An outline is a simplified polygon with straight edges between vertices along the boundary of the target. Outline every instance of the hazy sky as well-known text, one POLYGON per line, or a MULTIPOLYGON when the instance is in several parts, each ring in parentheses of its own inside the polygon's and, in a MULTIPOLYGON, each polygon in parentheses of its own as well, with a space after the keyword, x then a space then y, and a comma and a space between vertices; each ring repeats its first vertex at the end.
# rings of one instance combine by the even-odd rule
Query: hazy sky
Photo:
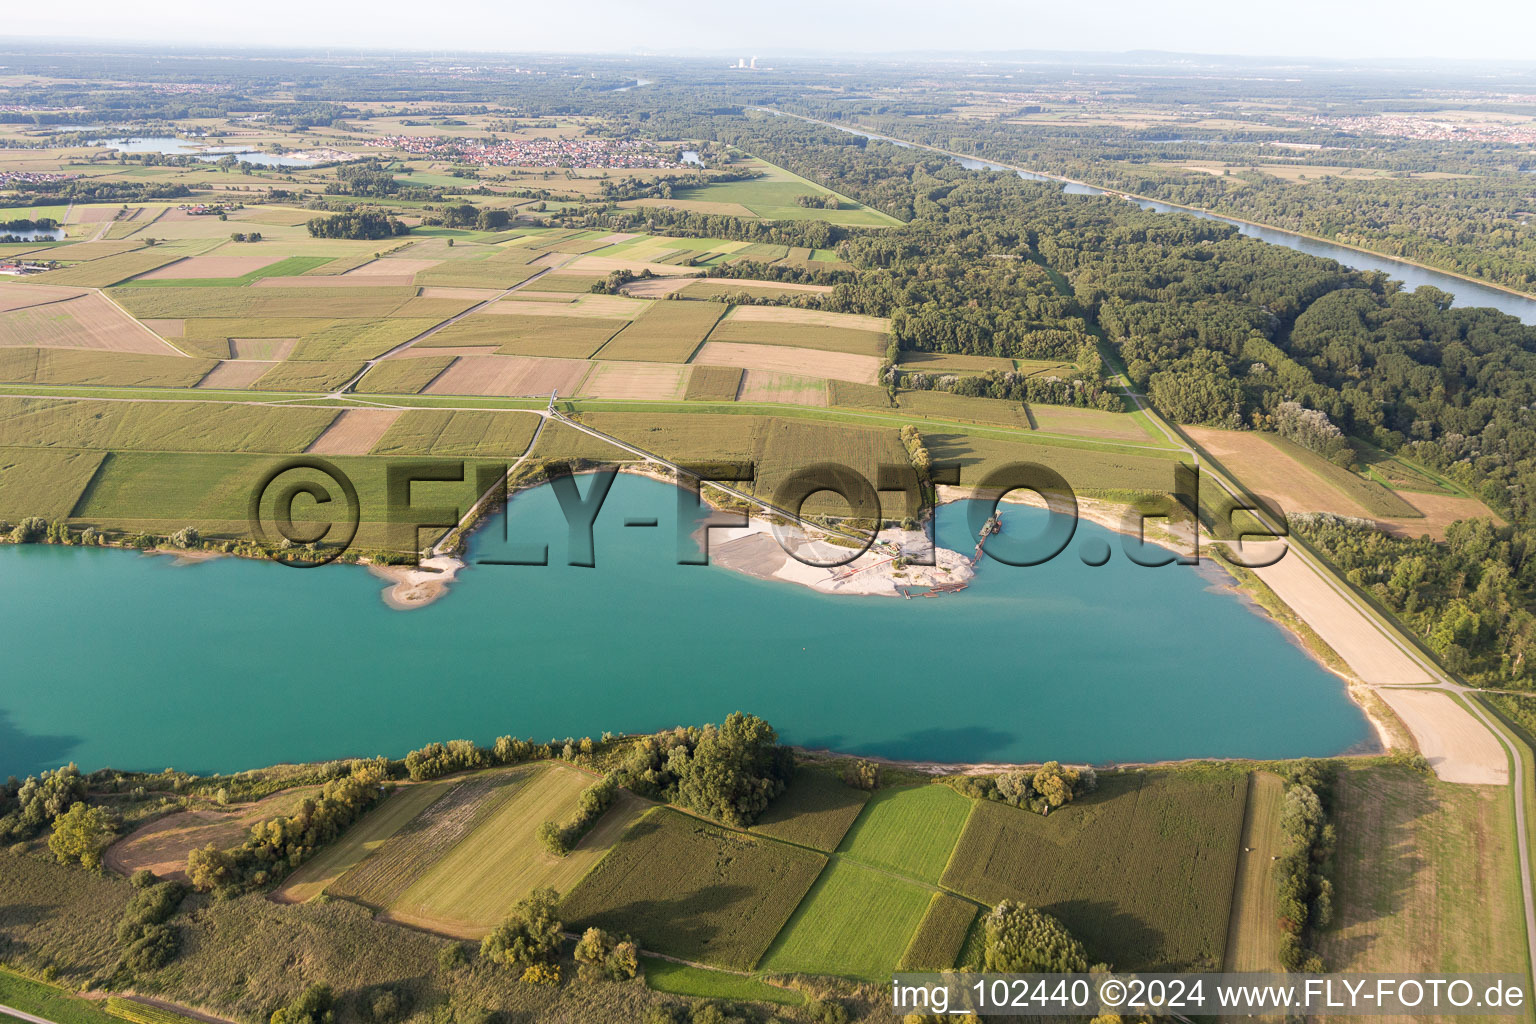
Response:
POLYGON ((771 57, 777 51, 851 53, 911 50, 991 51, 1021 49, 1117 51, 1147 49, 1203 53, 1371 58, 1398 57, 1536 59, 1536 2, 1521 0, 1294 0, 1278 4, 1219 0, 1102 0, 1089 4, 1034 0, 969 0, 948 4, 926 0, 781 0, 771 3, 694 0, 464 0, 438 5, 412 0, 264 0, 248 5, 210 0, 70 0, 59 3, 8 3, 0 40, 37 36, 214 45, 633 53, 699 51, 771 57))

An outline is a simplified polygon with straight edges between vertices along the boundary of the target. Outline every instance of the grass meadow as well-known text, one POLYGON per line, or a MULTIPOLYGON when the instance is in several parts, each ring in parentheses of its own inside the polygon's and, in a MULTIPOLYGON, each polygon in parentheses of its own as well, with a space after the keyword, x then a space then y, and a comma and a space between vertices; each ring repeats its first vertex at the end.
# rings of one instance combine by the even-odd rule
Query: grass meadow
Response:
POLYGON ((828 974, 870 981, 887 980, 927 911, 932 894, 931 889, 840 857, 826 867, 764 958, 763 969, 778 973, 828 974))
POLYGON ((838 847, 841 856, 937 884, 972 810, 972 801, 946 786, 920 785, 913 787, 882 789, 875 793, 838 847))
POLYGON ((104 452, 57 449, 0 448, 0 518, 12 522, 34 515, 50 519, 61 518, 69 515, 105 457, 104 452))
POLYGON ((646 985, 654 991, 698 998, 779 1004, 792 1006, 804 1003, 804 997, 796 990, 783 988, 742 975, 681 964, 656 958, 642 957, 646 985))

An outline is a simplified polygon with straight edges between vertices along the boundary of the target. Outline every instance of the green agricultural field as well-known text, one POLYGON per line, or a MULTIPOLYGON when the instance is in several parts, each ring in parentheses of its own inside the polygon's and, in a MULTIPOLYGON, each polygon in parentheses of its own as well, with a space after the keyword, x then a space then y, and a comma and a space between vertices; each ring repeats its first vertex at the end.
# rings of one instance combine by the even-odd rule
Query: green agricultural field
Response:
MULTIPOLYGON (((103 1011, 95 1003, 67 992, 60 988, 33 980, 0 967, 0 1004, 61 1024, 122 1024, 117 1019, 103 1011)), ((0 1013, 0 1018, 10 1021, 19 1019, 0 1013)))
MULTIPOLYGON (((792 474, 816 464, 828 462, 854 470, 873 486, 878 483, 880 466, 908 466, 910 461, 895 427, 859 427, 801 419, 769 418, 763 425, 755 458, 757 465, 756 493, 771 499, 792 474)), ((850 502, 835 494, 823 491, 810 496, 801 508, 806 514, 851 515, 850 502)), ((905 517, 918 513, 916 495, 910 495, 905 503, 899 495, 881 495, 882 514, 888 517, 905 517)))
POLYGON ((1001 372, 1011 372, 1017 369, 1015 360, 1009 358, 919 351, 902 351, 899 363, 901 370, 931 374, 980 375, 990 370, 1001 372))
POLYGON ((888 343, 887 336, 879 332, 830 326, 725 319, 710 332, 709 341, 765 344, 871 356, 884 356, 888 343))
POLYGON ((838 848, 841 856, 928 882, 937 883, 965 826, 973 802, 945 785, 920 785, 879 790, 875 793, 838 848))
POLYGON ((753 831, 784 841, 828 851, 835 850, 869 799, 870 793, 849 786, 831 772, 800 766, 786 792, 775 799, 753 827, 753 831))
POLYGON ((212 369, 216 362, 209 359, 191 359, 180 356, 54 348, 22 348, 0 347, 0 381, 39 384, 164 387, 192 387, 212 369))
POLYGON ((977 433, 939 432, 925 429, 922 436, 935 463, 954 462, 960 465, 962 486, 978 486, 989 471, 1010 463, 1033 462, 1050 467, 1062 475, 1072 489, 1079 494, 1110 492, 1170 493, 1174 487, 1175 459, 1173 454, 1147 449, 1145 453, 1126 448, 1100 449, 1088 446, 1076 447, 1055 443, 1032 443, 1003 440, 977 433))
POLYGON ((324 316, 311 317, 299 316, 252 318, 213 317, 186 318, 184 323, 182 339, 192 341, 224 341, 230 338, 303 338, 346 323, 324 316))
POLYGON ((359 381, 353 390, 361 394, 417 394, 454 361, 455 356, 425 356, 400 359, 391 359, 376 363, 359 381))
MULTIPOLYGON (((416 295, 416 290, 410 287, 304 288, 297 287, 245 288, 209 287, 201 288, 123 287, 113 289, 110 296, 135 316, 141 318, 223 318, 316 317, 334 319, 377 317, 386 316, 416 295)), ((107 261, 96 261, 88 266, 98 266, 107 261)))
POLYGON ((691 372, 684 398, 691 401, 734 401, 740 388, 743 372, 740 368, 700 365, 695 364, 691 372))
MULTIPOLYGON (((451 259, 439 265, 420 272, 415 276, 415 284, 422 286, 468 287, 506 289, 523 282, 541 272, 541 267, 524 265, 512 259, 451 259)), ((543 278, 537 284, 543 285, 543 278)))
MULTIPOLYGON (((165 535, 186 526, 195 526, 207 538, 237 539, 251 536, 249 501, 257 485, 286 459, 271 455, 139 452, 110 453, 71 513, 74 523, 133 532, 144 531, 165 535)), ((417 538, 389 523, 385 460, 351 456, 335 456, 326 458, 352 481, 359 495, 359 529, 353 545, 362 549, 387 548, 408 551, 417 549, 417 538)), ((465 465, 465 480, 414 484, 412 498, 418 506, 468 509, 479 496, 477 480, 482 462, 465 465)), ((295 524, 333 522, 333 516, 303 499, 294 503, 295 524)), ((335 484, 316 474, 301 472, 292 481, 311 480, 332 490, 335 484)), ((336 410, 326 409, 314 410, 332 418, 336 410)), ((270 509, 263 511, 270 529, 270 509)))
POLYGON ((1223 962, 1248 785, 1246 769, 1220 767, 1169 771, 1141 771, 1102 776, 1098 790, 1047 816, 992 801, 978 801, 942 880, 946 887, 989 905, 1010 897, 1055 915, 1086 946, 1090 960, 1103 960, 1122 970, 1218 970, 1223 962))
MULTIPOLYGON (((581 420, 592 427, 680 463, 745 462, 756 458, 761 429, 766 422, 765 417, 696 413, 657 414, 626 412, 593 412, 581 414, 581 420)), ((568 460, 581 458, 624 462, 633 460, 633 456, 602 441, 566 427, 556 425, 542 431, 535 454, 540 459, 568 460)))
POLYGON ((563 822, 575 814, 579 793, 596 781, 595 776, 566 765, 550 764, 533 773, 469 834, 449 850, 389 907, 390 918, 439 932, 469 938, 480 938, 502 921, 515 902, 541 886, 568 893, 606 854, 610 847, 643 812, 645 803, 624 792, 571 852, 562 858, 550 853, 536 837, 536 830, 545 821, 563 822))
POLYGON ((669 362, 687 362, 709 334, 724 311, 722 304, 684 301, 657 302, 603 346, 599 354, 601 359, 669 362))
POLYGON ((339 839, 328 845, 286 879, 275 895, 286 902, 302 902, 322 894, 328 886, 379 849, 388 839, 454 786, 455 782, 438 780, 398 788, 345 832, 339 839))
POLYGON ((534 773, 529 768, 480 772, 453 783, 449 790, 418 813, 374 851, 327 886, 327 892, 378 910, 389 908, 426 873, 450 849, 496 813, 505 800, 534 773))
MULTIPOLYGON (((438 318, 389 317, 374 319, 357 319, 334 321, 311 321, 312 328, 292 335, 301 339, 288 357, 294 360, 333 360, 338 361, 375 359, 436 326, 438 318)), ((239 333, 230 337, 245 337, 239 333)))
POLYGON ((104 452, 27 448, 0 448, 0 520, 13 523, 29 516, 40 516, 50 520, 69 516, 80 496, 92 479, 105 456, 104 452))
POLYGON ((822 870, 827 858, 814 852, 724 829, 669 808, 655 808, 635 823, 610 853, 562 902, 562 919, 574 931, 596 925, 617 934, 630 934, 644 949, 722 967, 749 970, 757 964, 822 870))
POLYGON ((471 298, 418 297, 408 300, 390 313, 391 317, 426 319, 440 322, 461 314, 481 304, 483 300, 471 298))
POLYGON ((933 894, 923 918, 896 967, 900 971, 940 971, 952 969, 958 962, 972 925, 980 909, 974 904, 948 893, 938 892, 933 894))
POLYGON ((932 890, 845 859, 836 859, 826 868, 774 943, 763 963, 764 970, 781 973, 827 974, 871 981, 887 981, 928 909, 932 890))
POLYGON ((337 361, 310 361, 288 360, 277 364, 249 386, 254 390, 276 391, 332 392, 340 388, 359 374, 364 368, 363 362, 337 361))
POLYGON ((0 445, 184 452, 250 452, 295 453, 303 451, 335 417, 334 410, 191 402, 123 402, 0 396, 0 445))
POLYGON ((784 988, 738 974, 691 966, 643 956, 642 961, 646 985, 655 991, 698 998, 790 1005, 801 1005, 805 998, 796 990, 784 988))
POLYGON ((892 226, 901 222, 842 196, 838 209, 831 210, 820 207, 802 207, 796 203, 796 197, 803 195, 825 196, 829 190, 766 161, 756 158, 739 162, 738 166, 763 172, 763 177, 741 181, 713 183, 705 186, 674 188, 672 199, 691 202, 728 203, 744 206, 754 215, 767 220, 780 219, 823 220, 844 226, 892 226))
POLYGON ((414 455, 452 457, 480 457, 516 459, 526 451, 538 426, 538 417, 524 412, 420 409, 405 412, 388 429, 373 450, 373 455, 414 455))
POLYGON ((967 397, 939 391, 903 391, 898 393, 897 405, 904 412, 915 416, 940 418, 949 421, 999 425, 1027 431, 1032 427, 1027 410, 1020 403, 998 399, 967 397))
MULTIPOLYGON (((818 294, 792 285, 779 285, 768 283, 746 283, 728 278, 706 278, 685 286, 679 294, 687 299, 702 300, 721 299, 742 294, 758 298, 793 298, 818 294)), ((733 257, 748 256, 768 262, 781 258, 788 252, 785 246, 763 246, 764 249, 776 251, 776 256, 752 256, 753 246, 748 246, 732 254, 733 257)))

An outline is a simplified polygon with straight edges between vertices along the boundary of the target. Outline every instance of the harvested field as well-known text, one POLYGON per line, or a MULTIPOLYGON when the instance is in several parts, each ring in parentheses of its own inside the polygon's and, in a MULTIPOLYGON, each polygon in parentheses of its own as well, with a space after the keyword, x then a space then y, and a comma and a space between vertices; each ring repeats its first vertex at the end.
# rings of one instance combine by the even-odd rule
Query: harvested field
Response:
POLYGON ((243 390, 251 388, 255 381, 277 365, 276 361, 241 359, 241 360, 220 360, 194 387, 205 389, 234 389, 243 390))
POLYGON ((591 371, 581 385, 581 394, 595 398, 675 401, 683 397, 689 368, 682 363, 605 362, 593 363, 591 371))
POLYGON ((692 279, 684 277, 671 277, 669 278, 655 278, 632 282, 623 286, 621 290, 627 296, 646 299, 658 299, 683 289, 693 287, 690 283, 692 279))
POLYGON ((90 294, 87 290, 79 288, 25 284, 9 284, 0 287, 0 313, 73 299, 90 294))
POLYGON ((298 338, 230 338, 229 343, 231 358, 243 360, 255 360, 278 361, 286 359, 293 351, 298 342, 298 338))
POLYGON ((547 395, 557 389, 563 393, 574 393, 589 367, 585 361, 570 359, 547 359, 531 357, 494 355, 490 356, 466 356, 458 359, 424 390, 425 394, 481 396, 514 396, 547 395))
POLYGON ((801 766, 796 771, 787 791, 774 800, 752 828, 754 832, 795 844, 827 851, 835 850, 870 798, 870 792, 851 787, 831 773, 801 766))
MULTIPOLYGON (((878 358, 883 356, 889 343, 886 336, 875 332, 834 327, 748 320, 728 320, 721 322, 710 334, 710 342, 739 342, 770 346, 782 346, 831 352, 842 352, 878 358)), ((756 309, 778 307, 735 307, 756 309)))
POLYGON ((528 412, 420 409, 406 411, 389 429, 373 450, 374 455, 425 455, 459 457, 517 458, 527 450, 539 422, 538 417, 528 412))
POLYGON ((645 949, 737 970, 751 970, 766 951, 827 862, 825 856, 788 845, 729 831, 668 808, 654 808, 637 821, 603 860, 565 898, 560 909, 565 923, 576 931, 595 925, 618 934, 630 934, 645 949))
POLYGON ((1400 496, 1423 514, 1422 519, 1393 519, 1379 518, 1375 520, 1390 533, 1398 536, 1414 538, 1427 534, 1436 541, 1444 539, 1446 527, 1459 520, 1478 518, 1492 519, 1498 525, 1505 521, 1478 499, 1453 495, 1412 492, 1398 492, 1400 496))
POLYGON ((329 392, 341 387, 363 370, 364 364, 360 362, 340 361, 301 361, 289 360, 276 364, 252 384, 253 389, 267 391, 298 391, 329 392))
POLYGON ((389 908, 448 850, 471 833, 482 822, 494 814, 504 799, 526 778, 528 771, 515 769, 479 772, 453 784, 451 788, 391 835, 379 848, 327 887, 328 892, 378 910, 389 908))
POLYGON ((956 966, 971 926, 980 908, 970 902, 944 892, 939 892, 932 895, 927 911, 896 966, 897 971, 946 971, 956 966))
POLYGON ((579 258, 564 268, 567 272, 593 275, 594 279, 608 274, 616 270, 626 269, 638 273, 647 269, 660 276, 696 276, 700 272, 694 267, 655 262, 632 260, 621 256, 609 257, 595 255, 579 256, 579 258))
MULTIPOLYGON (((1320 935, 1316 944, 1327 970, 1381 972, 1525 971, 1526 959, 1512 809, 1507 788, 1447 785, 1407 768, 1386 765, 1341 770, 1335 787, 1332 815, 1339 836, 1331 878, 1334 888, 1334 924, 1320 935)), ((1425 1021, 1423 1017, 1391 1019, 1425 1021)))
POLYGON ((185 327, 185 319, 153 319, 140 321, 147 327, 156 334, 163 338, 179 338, 183 335, 185 327))
POLYGON ((181 355, 179 351, 136 322, 100 294, 90 293, 77 298, 0 313, 0 346, 77 348, 114 352, 132 352, 163 355, 181 355))
POLYGON ((1491 730, 1475 717, 1460 703, 1444 692, 1386 687, 1376 691, 1414 736, 1420 750, 1439 779, 1447 783, 1501 786, 1508 785, 1508 764, 1506 751, 1491 730))
POLYGON ((691 401, 734 401, 739 390, 744 372, 740 368, 711 366, 694 364, 689 379, 688 385, 684 398, 691 401))
POLYGON ((599 295, 583 295, 574 297, 564 294, 558 295, 559 303, 525 301, 538 293, 516 291, 505 299, 486 308, 483 313, 523 316, 591 318, 631 320, 650 309, 655 303, 621 296, 599 295))
POLYGON ((256 823, 278 816, 293 813, 304 799, 314 796, 319 787, 311 786, 282 791, 255 802, 224 811, 204 810, 180 811, 138 828, 109 848, 104 859, 107 868, 124 875, 147 868, 161 877, 187 881, 186 866, 188 853, 212 843, 222 849, 239 845, 256 823))
POLYGON ((354 278, 362 278, 382 276, 387 277, 402 275, 414 275, 437 266, 442 262, 434 259, 420 259, 385 257, 362 265, 346 272, 343 276, 354 278))
POLYGON ((0 448, 0 517, 15 522, 26 516, 40 516, 50 519, 64 518, 70 515, 80 497, 93 478, 104 457, 103 452, 26 448, 0 448))
POLYGON ((533 289, 527 289, 514 292, 506 297, 505 301, 514 302, 555 304, 575 302, 577 293, 544 292, 533 289))
POLYGON ((1055 915, 1086 947, 1090 961, 1108 961, 1121 970, 1217 970, 1223 962, 1248 786, 1246 769, 1208 768, 1101 775, 1099 789, 1046 816, 993 801, 978 801, 943 878, 943 885, 987 905, 1010 897, 1055 915))
MULTIPOLYGON (((749 279, 719 278, 702 278, 686 285, 684 296, 691 299, 711 299, 744 292, 755 297, 775 298, 785 296, 820 294, 830 294, 834 288, 829 285, 787 283, 749 279)), ((879 329, 888 331, 888 326, 879 329)))
POLYGON ((76 206, 70 218, 70 223, 94 223, 109 222, 114 220, 120 208, 117 204, 109 205, 83 206, 76 206))
MULTIPOLYGON (((1426 683, 1430 681, 1426 672, 1387 638, 1371 619, 1336 591, 1323 576, 1294 551, 1288 551, 1271 566, 1251 570, 1293 612, 1311 627, 1324 642, 1335 651, 1361 680, 1374 684, 1426 683)), ((1264 542, 1250 540, 1241 546, 1246 561, 1263 562, 1275 557, 1277 545, 1285 545, 1283 540, 1264 542)))
POLYGON ((452 363, 456 353, 442 353, 434 351, 426 353, 420 358, 386 360, 375 364, 356 385, 354 390, 361 394, 416 394, 452 363))
POLYGON ((0 380, 16 383, 137 387, 192 387, 214 365, 211 360, 186 358, 181 356, 131 353, 108 353, 76 349, 51 349, 0 347, 0 380))
POLYGON ((605 345, 598 355, 604 359, 672 362, 687 363, 723 311, 717 304, 674 302, 663 302, 655 305, 637 318, 605 345))
POLYGON ((481 938, 503 920, 513 905, 534 889, 547 886, 559 892, 570 892, 648 806, 634 795, 621 791, 612 805, 570 853, 560 858, 549 852, 535 835, 543 821, 564 821, 574 814, 580 792, 597 780, 593 776, 569 766, 550 763, 521 784, 467 836, 441 856, 388 910, 389 919, 464 938, 481 938))
POLYGON ((934 374, 950 373, 972 375, 982 374, 989 370, 1001 372, 1011 372, 1015 370, 1015 361, 1009 358, 912 351, 902 351, 899 365, 904 370, 934 374))
POLYGON ((825 974, 882 982, 889 978, 926 913, 933 894, 928 888, 846 860, 836 860, 825 869, 786 925, 763 962, 764 970, 777 973, 825 974))
POLYGON ((341 411, 330 426, 307 448, 307 452, 321 454, 364 455, 369 453, 401 414, 401 410, 369 409, 349 409, 341 411))
POLYGON ((929 882, 938 882, 971 812, 972 802, 945 785, 920 785, 876 791, 837 849, 842 856, 929 882))
POLYGON ((143 280, 239 278, 281 261, 284 257, 275 250, 256 255, 203 255, 188 257, 139 276, 143 280))
POLYGON ((377 275, 359 276, 349 273, 335 276, 315 275, 261 277, 250 283, 253 288, 344 288, 377 287, 406 288, 414 287, 415 274, 377 275))
POLYGON ((1283 851, 1283 841, 1279 825, 1285 785, 1279 775, 1266 771, 1256 771, 1250 774, 1248 796, 1223 970, 1229 972, 1280 971, 1279 951, 1280 941, 1277 858, 1283 851))
POLYGON ((1413 536, 1431 529, 1403 497, 1375 482, 1356 475, 1276 436, 1248 431, 1227 431, 1210 428, 1187 428, 1188 435, 1224 465, 1245 486, 1277 514, 1319 511, 1362 518, 1401 518, 1403 531, 1413 536))
POLYGON ((289 876, 273 895, 281 902, 296 903, 306 901, 322 894, 326 887, 372 854, 392 836, 456 784, 458 780, 446 780, 399 787, 344 832, 340 838, 322 848, 318 854, 289 876))
POLYGON ((1031 404, 1029 408, 1038 430, 1043 432, 1091 438, 1145 442, 1149 440, 1148 435, 1134 418, 1128 414, 1052 405, 1031 404))
POLYGON ((710 341, 701 346, 692 361, 699 363, 783 373, 811 373, 824 378, 872 385, 876 383, 880 362, 879 357, 781 346, 710 341))
POLYGON ((890 330, 889 318, 796 308, 787 306, 744 305, 733 307, 722 323, 766 323, 789 326, 816 326, 885 334, 890 330))
POLYGON ((455 287, 445 286, 429 286, 420 289, 420 298, 453 299, 466 299, 481 302, 494 298, 500 293, 501 289, 489 288, 455 287))
POLYGON ((821 378, 805 377, 800 375, 749 369, 744 372, 738 395, 740 401, 796 404, 810 406, 824 406, 828 405, 827 381, 821 378))

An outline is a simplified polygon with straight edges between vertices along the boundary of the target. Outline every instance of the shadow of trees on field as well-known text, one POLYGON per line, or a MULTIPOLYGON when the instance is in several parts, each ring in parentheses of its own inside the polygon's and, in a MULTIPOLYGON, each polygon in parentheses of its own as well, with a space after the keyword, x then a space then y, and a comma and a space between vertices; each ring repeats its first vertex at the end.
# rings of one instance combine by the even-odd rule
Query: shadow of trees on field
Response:
POLYGON ((1124 912, 1111 902, 1082 899, 1074 899, 1044 905, 1040 909, 1058 919, 1086 948, 1091 960, 1101 960, 1120 970, 1174 969, 1180 966, 1160 963, 1148 954, 1163 949, 1165 934, 1131 913, 1124 912))
POLYGON ((745 885, 712 884, 673 898, 632 900, 587 917, 581 924, 604 927, 617 932, 629 932, 643 946, 651 948, 665 947, 671 954, 692 958, 711 952, 713 941, 729 931, 721 925, 740 919, 730 914, 733 908, 752 899, 754 891, 745 885))

